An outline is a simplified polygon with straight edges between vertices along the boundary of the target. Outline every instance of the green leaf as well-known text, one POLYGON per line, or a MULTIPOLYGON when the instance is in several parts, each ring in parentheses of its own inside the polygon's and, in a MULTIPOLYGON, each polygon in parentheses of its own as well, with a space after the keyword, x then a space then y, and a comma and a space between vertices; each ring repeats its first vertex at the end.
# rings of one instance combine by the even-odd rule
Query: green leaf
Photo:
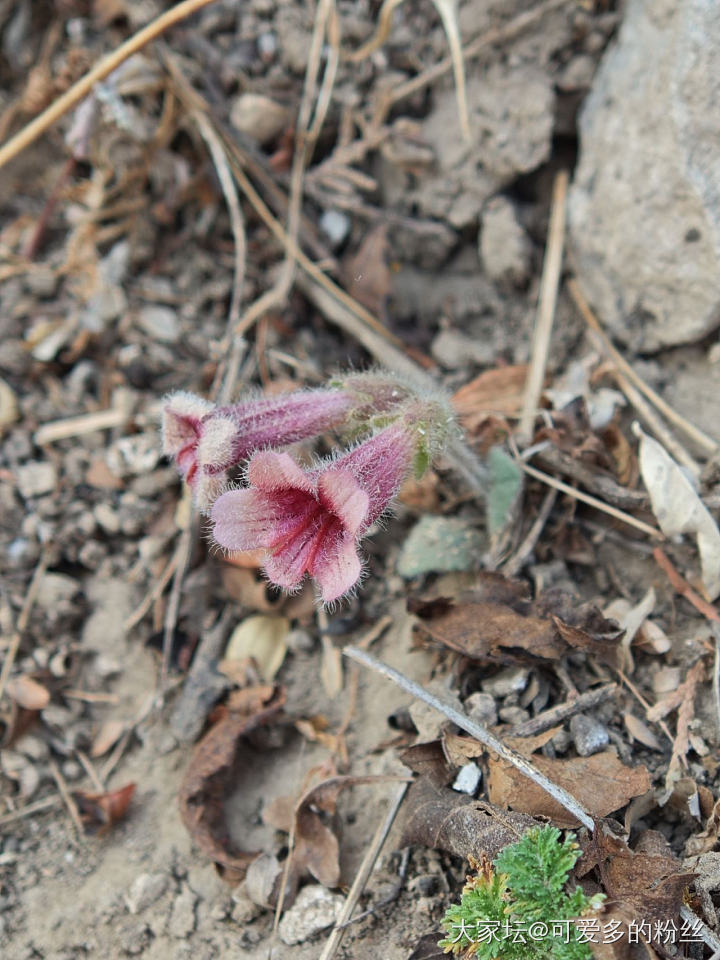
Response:
POLYGON ((491 537, 505 529, 512 518, 512 514, 521 493, 523 485, 523 473, 514 460, 500 447, 493 447, 490 451, 488 460, 489 474, 488 513, 488 526, 491 537))

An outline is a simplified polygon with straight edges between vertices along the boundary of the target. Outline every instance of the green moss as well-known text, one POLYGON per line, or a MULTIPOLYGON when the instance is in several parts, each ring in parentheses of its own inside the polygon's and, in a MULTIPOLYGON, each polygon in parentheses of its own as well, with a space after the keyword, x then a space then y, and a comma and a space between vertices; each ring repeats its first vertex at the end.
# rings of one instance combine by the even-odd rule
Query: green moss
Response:
POLYGON ((519 841, 506 847, 494 862, 471 863, 476 870, 476 876, 467 878, 460 903, 450 907, 442 922, 448 936, 438 944, 446 953, 459 954, 484 960, 589 960, 592 956, 589 944, 583 941, 573 921, 596 911, 604 899, 602 893, 589 899, 580 888, 567 892, 566 883, 581 853, 571 834, 562 841, 559 829, 548 826, 529 830, 519 841))

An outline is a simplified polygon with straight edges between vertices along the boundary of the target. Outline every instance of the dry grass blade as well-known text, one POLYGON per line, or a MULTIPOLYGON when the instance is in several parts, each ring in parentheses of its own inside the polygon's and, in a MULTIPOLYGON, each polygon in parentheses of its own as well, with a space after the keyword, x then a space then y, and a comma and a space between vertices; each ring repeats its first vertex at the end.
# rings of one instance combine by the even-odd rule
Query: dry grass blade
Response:
MULTIPOLYGON (((442 21, 450 51, 449 59, 454 73, 458 110, 462 132, 467 142, 471 139, 471 134, 467 98, 463 48, 459 28, 456 0, 433 0, 434 5, 442 21)), ((365 44, 346 58, 352 62, 361 62, 381 47, 387 39, 391 29, 393 12, 401 4, 403 0, 385 0, 379 14, 378 27, 374 36, 365 44)))
POLYGON ((124 62, 173 26, 214 2, 216 0, 184 0, 166 11, 107 56, 45 110, 0 148, 0 169, 14 158, 89 94, 95 85, 107 77, 124 62))
POLYGON ((527 378, 520 420, 515 437, 520 445, 526 445, 532 438, 534 420, 539 403, 544 381, 562 266, 564 245, 566 200, 568 183, 568 171, 560 170, 554 180, 547 242, 541 279, 536 321, 532 347, 530 366, 527 378))
POLYGON ((437 710, 463 730, 488 747, 501 758, 514 766, 550 795, 553 799, 580 821, 592 833, 594 829, 594 820, 578 801, 565 790, 545 777, 527 758, 512 750, 485 728, 451 706, 446 704, 409 678, 356 647, 348 646, 342 651, 345 655, 367 667, 390 679, 412 695, 437 710))
MULTIPOLYGON (((706 454, 711 455, 717 450, 718 444, 677 412, 641 378, 613 345, 588 304, 577 281, 573 278, 568 281, 568 288, 585 322, 596 335, 600 342, 605 353, 615 365, 619 373, 618 382, 632 404, 641 412, 634 399, 637 395, 633 390, 633 396, 625 390, 626 385, 632 385, 651 402, 660 413, 680 430, 706 454)), ((669 450, 673 441, 669 444, 663 440, 669 450)))
POLYGON ((319 960, 332 960, 340 946, 347 924, 350 919, 394 822, 408 789, 408 784, 404 783, 400 788, 387 813, 377 830, 355 877, 352 885, 347 895, 343 909, 332 931, 319 960))
POLYGON ((7 654, 6 654, 0 674, 0 700, 1 702, 24 633, 27 627, 32 609, 36 599, 39 588, 49 562, 49 548, 46 548, 41 557, 27 591, 15 630, 11 637, 7 654))
MULTIPOLYGON (((548 0, 532 9, 524 12, 502 27, 491 30, 467 44, 462 50, 463 63, 474 58, 486 51, 508 42, 520 35, 531 26, 541 21, 554 10, 568 4, 569 0, 548 0)), ((374 122, 377 126, 382 123, 393 105, 399 101, 417 92, 454 69, 455 64, 453 58, 449 56, 419 75, 394 87, 379 106, 379 113, 374 122)))
POLYGON ((558 490, 611 516, 657 539, 663 540, 664 536, 661 531, 623 511, 610 505, 599 499, 576 489, 551 476, 528 465, 523 462, 518 462, 525 473, 558 490))

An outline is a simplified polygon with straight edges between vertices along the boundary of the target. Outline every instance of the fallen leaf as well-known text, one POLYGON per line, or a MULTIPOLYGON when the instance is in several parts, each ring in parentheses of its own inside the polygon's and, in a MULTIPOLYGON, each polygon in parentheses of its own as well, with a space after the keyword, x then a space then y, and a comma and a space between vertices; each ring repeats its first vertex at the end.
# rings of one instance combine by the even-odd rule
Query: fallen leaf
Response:
MULTIPOLYGON (((591 756, 563 759, 535 756, 532 763, 549 779, 566 790, 595 817, 603 817, 625 806, 630 799, 646 792, 651 784, 649 773, 644 766, 626 767, 612 750, 608 750, 591 756)), ((516 811, 546 817, 559 827, 578 827, 578 820, 535 783, 514 766, 490 753, 488 757, 488 789, 491 802, 501 807, 511 808, 516 811)))
POLYGON ((237 710, 224 709, 216 722, 195 747, 179 790, 179 802, 181 818, 193 841, 203 854, 226 870, 226 875, 237 880, 257 854, 235 849, 228 840, 223 805, 231 781, 237 754, 245 736, 260 727, 277 720, 285 700, 284 692, 271 686, 236 692, 243 695, 242 700, 236 700, 237 710))
POLYGON ((255 660, 263 680, 271 683, 282 665, 287 652, 286 640, 290 630, 290 621, 285 617, 265 615, 255 615, 247 618, 235 628, 225 649, 224 661, 239 661, 251 657, 255 660))
POLYGON ((28 710, 38 711, 47 707, 50 701, 50 693, 45 687, 27 675, 11 678, 7 683, 6 690, 10 697, 21 707, 28 710))
POLYGON ((124 721, 114 720, 109 720, 104 722, 94 739, 90 749, 90 756, 94 759, 102 756, 113 747, 125 731, 127 726, 124 721))
POLYGON ((461 595, 455 603, 434 601, 426 606, 415 602, 412 608, 421 618, 418 628, 436 641, 472 659, 500 662, 534 660, 557 660, 571 649, 583 649, 610 663, 614 662, 621 630, 590 604, 574 605, 566 594, 550 590, 531 605, 521 595, 512 581, 504 582, 480 581, 480 588, 461 595), (504 598, 500 601, 484 599, 495 596, 504 598))
POLYGON ((623 668, 630 673, 634 668, 634 663, 630 649, 630 645, 638 632, 654 609, 656 602, 656 595, 652 585, 643 598, 637 605, 633 606, 623 598, 619 598, 607 606, 604 611, 605 616, 614 619, 624 631, 621 646, 623 658, 623 668))
POLYGON ((466 795, 432 783, 427 777, 421 777, 410 786, 403 808, 405 812, 399 846, 418 844, 433 849, 439 849, 467 859, 470 855, 480 861, 484 855, 491 860, 495 859, 504 847, 514 842, 528 829, 541 823, 526 814, 509 811, 486 801, 476 800, 466 795))
POLYGON ((512 417, 518 415, 522 407, 524 393, 528 370, 528 365, 508 366, 486 371, 459 389, 452 398, 453 405, 465 430, 471 435, 477 434, 486 419, 499 416, 512 417))
POLYGON ((116 790, 102 793, 88 793, 83 791, 75 792, 73 796, 84 821, 98 825, 107 830, 124 818, 136 788, 136 783, 130 783, 125 786, 116 790))
POLYGON ((392 277, 388 262, 389 245, 388 240, 388 229, 386 224, 380 224, 368 232, 356 253, 345 261, 342 270, 348 293, 378 317, 384 314, 387 299, 392 289, 392 277))
POLYGON ((626 727, 632 739, 636 740, 652 749, 664 752, 663 746, 658 738, 644 722, 629 712, 624 712, 623 719, 626 727))
POLYGON ((691 533, 696 535, 701 564, 703 586, 708 600, 713 601, 720 595, 720 531, 685 473, 658 442, 644 433, 636 424, 634 430, 640 438, 640 466, 642 477, 650 497, 653 512, 663 533, 671 539, 685 533, 691 533))
POLYGON ((492 447, 488 457, 488 483, 487 510, 488 528, 494 542, 517 516, 517 508, 523 489, 524 474, 514 459, 500 447, 492 447))

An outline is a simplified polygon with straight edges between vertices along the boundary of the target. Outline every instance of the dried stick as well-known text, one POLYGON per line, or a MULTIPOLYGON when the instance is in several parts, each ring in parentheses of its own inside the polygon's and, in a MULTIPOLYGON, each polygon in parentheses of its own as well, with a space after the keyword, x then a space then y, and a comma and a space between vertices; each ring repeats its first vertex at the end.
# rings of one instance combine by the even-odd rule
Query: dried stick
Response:
POLYGON ((519 572, 530 555, 542 532, 557 498, 557 491, 551 487, 547 491, 539 510, 536 518, 526 536, 512 555, 501 567, 502 573, 509 578, 515 577, 519 572))
MULTIPOLYGON (((535 23, 541 20, 554 10, 567 4, 569 0, 549 0, 519 15, 506 25, 489 31, 469 43, 462 49, 462 56, 465 61, 473 59, 485 51, 514 39, 535 23)), ((382 123, 392 105, 424 88, 450 71, 454 68, 452 56, 448 56, 418 76, 397 85, 381 103, 381 114, 375 121, 382 123)))
POLYGON ((714 622, 711 627, 715 644, 715 651, 712 682, 714 702, 716 713, 716 722, 719 734, 720 732, 720 628, 714 622))
MULTIPOLYGON (((587 325, 593 330, 600 342, 605 353, 613 362, 622 376, 650 401, 663 415, 709 456, 717 450, 719 444, 677 412, 654 390, 641 378, 613 345, 588 304, 576 279, 572 278, 567 282, 568 289, 587 325)), ((634 400, 627 394, 634 406, 634 400)))
POLYGON ((657 564, 665 573, 676 592, 687 599, 703 616, 712 621, 720 623, 720 614, 714 605, 710 603, 700 596, 681 575, 676 569, 668 557, 660 547, 656 547, 653 551, 653 556, 657 564))
POLYGON ((65 439, 71 438, 91 433, 96 431, 121 427, 128 421, 131 410, 124 405, 47 423, 38 428, 33 437, 34 442, 39 446, 65 439))
POLYGON ((573 487, 518 460, 518 465, 529 475, 554 488, 611 516, 657 539, 664 540, 664 536, 660 530, 644 522, 637 519, 631 515, 573 487))
POLYGON ((566 197, 569 177, 567 170, 560 170, 554 179, 547 241, 539 292, 536 321, 531 354, 530 366, 524 392, 522 411, 516 433, 516 439, 519 445, 524 446, 531 440, 536 412, 538 408, 544 380, 556 307, 564 249, 566 197))
POLYGON ((342 911, 327 941, 319 960, 332 960, 336 953, 344 936, 345 930, 384 844, 407 792, 408 784, 403 783, 390 806, 385 817, 379 826, 374 836, 347 895, 342 911))
POLYGON ((7 653, 0 674, 0 701, 1 701, 24 633, 27 627, 32 609, 36 599, 40 584, 48 565, 50 556, 48 546, 41 556, 27 591, 15 630, 11 637, 7 653))
POLYGON ((67 786, 66 782, 54 760, 50 759, 49 764, 52 775, 56 782, 61 797, 67 808, 76 830, 79 836, 83 836, 84 830, 77 806, 74 801, 67 786))
POLYGON ((617 691, 618 687, 616 683, 609 683, 580 694, 576 698, 557 705, 538 714, 533 718, 511 728, 510 733, 513 737, 530 737, 549 729, 558 723, 582 711, 599 705, 612 698, 617 691))
POLYGON ((171 27, 214 2, 214 0, 184 0, 166 11, 105 57, 83 77, 53 103, 0 148, 0 169, 53 125, 58 119, 75 106, 91 92, 94 85, 107 77, 124 62, 171 27))
POLYGON ((587 810, 563 788, 554 783, 537 770, 529 760, 507 746, 484 727, 427 691, 414 681, 367 653, 354 646, 344 647, 343 653, 354 660, 390 679, 410 694, 436 709, 463 730, 488 747, 504 760, 512 764, 542 788, 585 826, 591 833, 594 829, 594 820, 587 810))

